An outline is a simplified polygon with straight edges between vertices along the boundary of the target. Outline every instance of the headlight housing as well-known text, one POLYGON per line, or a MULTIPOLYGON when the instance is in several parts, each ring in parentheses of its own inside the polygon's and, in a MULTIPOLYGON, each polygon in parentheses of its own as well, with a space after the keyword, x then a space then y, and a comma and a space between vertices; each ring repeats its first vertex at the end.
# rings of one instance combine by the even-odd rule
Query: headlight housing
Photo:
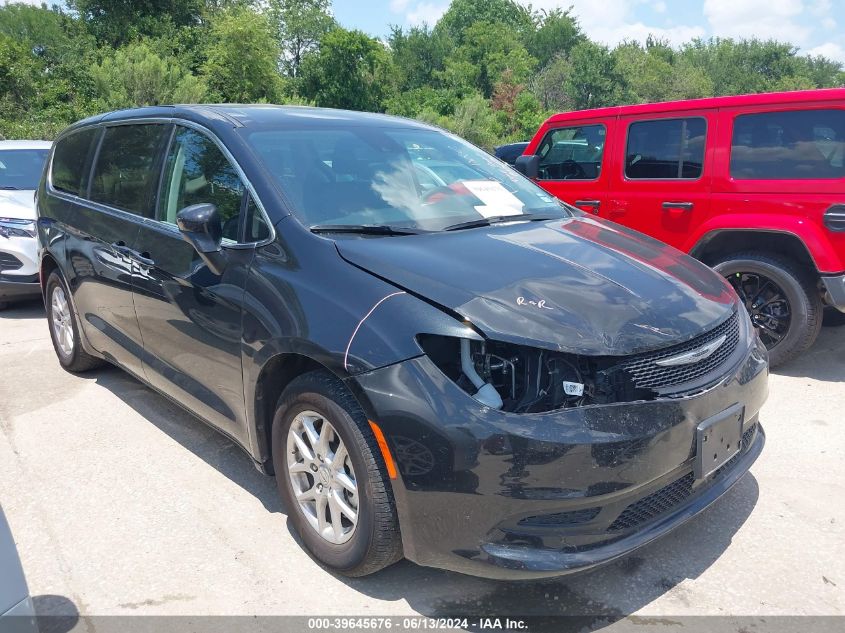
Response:
POLYGON ((589 357, 489 340, 472 340, 436 335, 420 335, 417 340, 427 355, 442 372, 465 391, 484 404, 512 413, 538 413, 588 405, 653 399, 656 395, 651 389, 638 389, 626 374, 618 370, 618 358, 589 357), (490 398, 490 389, 494 389, 500 400, 490 398))
POLYGON ((6 218, 0 217, 0 236, 8 239, 14 237, 34 238, 36 235, 36 227, 35 222, 31 220, 11 218, 6 218))

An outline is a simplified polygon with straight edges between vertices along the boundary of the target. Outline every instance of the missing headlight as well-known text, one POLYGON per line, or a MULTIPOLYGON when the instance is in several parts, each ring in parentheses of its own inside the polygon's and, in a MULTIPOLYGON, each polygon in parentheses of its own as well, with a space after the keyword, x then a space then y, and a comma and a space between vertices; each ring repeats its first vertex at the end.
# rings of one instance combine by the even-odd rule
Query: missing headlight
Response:
MULTIPOLYGON (((493 387, 502 399, 502 411, 518 413, 537 413, 595 404, 653 399, 655 395, 651 390, 637 389, 626 375, 614 369, 615 362, 611 359, 593 358, 489 340, 474 341, 468 345, 472 368, 480 379, 493 387)), ((478 396, 479 386, 461 367, 461 339, 432 335, 420 335, 418 339, 422 348, 441 371, 465 391, 483 402, 478 396)))

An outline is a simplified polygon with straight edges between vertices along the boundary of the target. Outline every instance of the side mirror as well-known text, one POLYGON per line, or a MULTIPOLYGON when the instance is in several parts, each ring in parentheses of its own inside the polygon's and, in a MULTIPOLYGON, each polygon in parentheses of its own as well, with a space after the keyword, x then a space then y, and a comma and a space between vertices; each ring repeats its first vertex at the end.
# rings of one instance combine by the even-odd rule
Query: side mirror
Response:
POLYGON ((532 179, 537 179, 539 172, 539 166, 540 156, 536 155, 522 155, 517 158, 514 166, 517 171, 532 179))
POLYGON ((222 274, 226 265, 226 257, 221 247, 223 232, 222 223, 215 204, 203 203, 189 206, 178 212, 176 220, 183 239, 192 245, 211 271, 218 276, 222 274))

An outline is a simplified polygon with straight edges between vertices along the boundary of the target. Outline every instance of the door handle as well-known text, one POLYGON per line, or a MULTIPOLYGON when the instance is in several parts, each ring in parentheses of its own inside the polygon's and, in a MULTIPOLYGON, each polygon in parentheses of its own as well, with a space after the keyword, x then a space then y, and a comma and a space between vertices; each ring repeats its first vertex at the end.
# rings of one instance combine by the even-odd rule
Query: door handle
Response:
POLYGON ((674 210, 691 211, 694 207, 694 202, 689 202, 667 201, 662 203, 662 208, 665 210, 674 210))
POLYGON ((127 246, 123 241, 120 241, 112 244, 112 246, 117 252, 137 262, 138 263, 147 267, 154 267, 155 263, 153 259, 150 258, 149 253, 141 253, 127 246))
POLYGON ((601 203, 600 200, 576 200, 574 204, 578 207, 590 207, 593 214, 598 214, 599 208, 601 203))

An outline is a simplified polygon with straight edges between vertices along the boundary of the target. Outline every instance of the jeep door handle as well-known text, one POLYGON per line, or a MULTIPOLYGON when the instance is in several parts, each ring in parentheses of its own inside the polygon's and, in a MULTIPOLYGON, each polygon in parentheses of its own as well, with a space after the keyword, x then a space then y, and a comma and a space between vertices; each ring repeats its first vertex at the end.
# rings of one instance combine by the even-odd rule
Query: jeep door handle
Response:
POLYGON ((662 203, 662 208, 665 210, 672 210, 691 211, 694 207, 694 203, 690 202, 682 201, 684 202, 676 201, 666 201, 662 203))
POLYGON ((574 204, 578 207, 590 207, 593 214, 598 214, 599 208, 601 203, 600 200, 576 200, 574 204))
POLYGON ((147 267, 155 267, 155 261, 149 257, 149 253, 141 253, 125 245, 123 241, 112 243, 112 247, 119 253, 147 267))

